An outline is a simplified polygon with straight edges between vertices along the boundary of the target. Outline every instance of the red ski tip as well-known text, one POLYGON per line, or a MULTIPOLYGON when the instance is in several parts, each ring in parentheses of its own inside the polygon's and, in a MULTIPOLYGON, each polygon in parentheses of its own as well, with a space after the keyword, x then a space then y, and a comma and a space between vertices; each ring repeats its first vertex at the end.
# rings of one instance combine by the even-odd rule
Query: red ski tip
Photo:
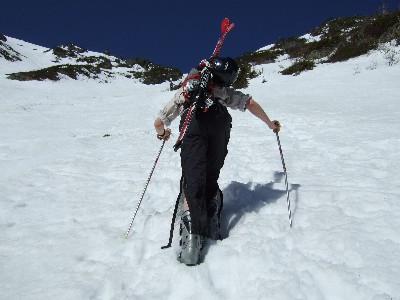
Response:
POLYGON ((226 32, 227 28, 228 29, 230 22, 228 18, 224 18, 221 23, 221 32, 226 32))

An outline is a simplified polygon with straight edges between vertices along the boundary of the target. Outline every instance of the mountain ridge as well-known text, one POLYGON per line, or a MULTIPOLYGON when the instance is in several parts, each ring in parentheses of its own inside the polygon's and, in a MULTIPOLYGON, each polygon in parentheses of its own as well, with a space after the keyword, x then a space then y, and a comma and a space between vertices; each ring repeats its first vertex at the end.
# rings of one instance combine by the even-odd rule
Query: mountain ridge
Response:
MULTIPOLYGON (((234 84, 234 88, 247 88, 249 80, 262 75, 256 71, 255 66, 274 62, 278 60, 287 59, 291 60, 291 65, 281 71, 282 75, 298 75, 304 71, 311 70, 318 64, 344 61, 367 53, 372 50, 376 50, 380 45, 391 42, 396 46, 400 44, 400 9, 391 12, 385 11, 372 15, 360 16, 351 16, 329 19, 312 29, 303 36, 297 37, 280 38, 272 44, 252 52, 246 52, 236 58, 240 68, 238 79, 234 84)), ((13 80, 27 81, 32 80, 48 80, 57 81, 66 77, 77 80, 82 77, 107 82, 115 76, 123 76, 147 84, 159 84, 165 82, 170 82, 171 88, 178 88, 181 84, 183 73, 176 68, 158 65, 145 58, 137 58, 125 59, 113 55, 108 51, 101 53, 89 51, 72 43, 59 45, 52 48, 42 48, 42 54, 48 54, 46 58, 52 62, 44 67, 9 73, 7 78, 13 80)), ((17 63, 29 58, 15 50, 15 43, 7 43, 8 38, 0 33, 0 56, 11 62, 17 63)), ((391 62, 395 63, 393 53, 391 62)))

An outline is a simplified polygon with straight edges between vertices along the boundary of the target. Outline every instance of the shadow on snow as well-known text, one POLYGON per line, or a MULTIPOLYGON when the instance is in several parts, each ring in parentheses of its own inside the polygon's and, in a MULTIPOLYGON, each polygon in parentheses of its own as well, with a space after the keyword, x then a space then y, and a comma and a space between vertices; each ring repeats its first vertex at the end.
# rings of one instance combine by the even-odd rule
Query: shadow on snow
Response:
MULTIPOLYGON (((284 181, 284 172, 274 172, 274 181, 266 184, 242 183, 234 181, 229 184, 223 191, 224 201, 224 206, 222 210, 220 222, 221 226, 221 235, 223 239, 228 237, 230 232, 238 223, 242 216, 243 216, 247 213, 254 212, 258 213, 261 208, 282 198, 284 199, 286 206, 286 189, 284 181)), ((299 184, 289 184, 289 195, 291 203, 292 217, 294 217, 295 208, 297 205, 299 184)))
MULTIPOLYGON (((262 207, 277 201, 279 199, 281 199, 282 203, 286 208, 286 188, 284 179, 285 175, 284 172, 274 172, 274 181, 266 184, 255 184, 251 182, 247 183, 247 184, 234 181, 229 184, 223 191, 223 207, 220 220, 220 231, 222 240, 229 237, 229 233, 238 223, 243 216, 247 213, 255 212, 258 213, 262 207)), ((299 198, 298 195, 299 184, 289 184, 289 195, 291 203, 292 219, 294 225, 294 219, 293 219, 299 198)), ((202 251, 202 255, 201 262, 204 262, 204 258, 212 246, 216 244, 216 241, 208 239, 202 251)))

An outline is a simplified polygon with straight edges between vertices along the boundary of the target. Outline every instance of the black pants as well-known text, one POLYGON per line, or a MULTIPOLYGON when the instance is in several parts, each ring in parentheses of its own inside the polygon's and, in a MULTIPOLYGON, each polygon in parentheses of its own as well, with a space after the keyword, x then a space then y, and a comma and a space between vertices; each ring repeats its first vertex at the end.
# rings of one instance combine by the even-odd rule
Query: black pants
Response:
MULTIPOLYGON (((227 146, 229 141, 232 119, 226 108, 218 104, 214 104, 207 112, 197 111, 193 117, 186 131, 181 148, 181 163, 184 180, 184 191, 188 203, 192 221, 192 229, 193 233, 208 236, 207 227, 208 213, 210 209, 208 205, 210 201, 216 194, 219 190, 218 181, 219 175, 228 151, 227 146)), ((187 114, 184 114, 181 119, 181 128, 187 114)))

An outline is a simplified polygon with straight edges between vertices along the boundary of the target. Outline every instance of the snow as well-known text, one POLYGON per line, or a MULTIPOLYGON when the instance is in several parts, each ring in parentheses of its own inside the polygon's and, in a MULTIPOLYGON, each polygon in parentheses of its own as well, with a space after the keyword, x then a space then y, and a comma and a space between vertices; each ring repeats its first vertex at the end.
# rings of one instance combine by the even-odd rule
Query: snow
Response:
POLYGON ((261 51, 270 50, 272 47, 273 49, 274 44, 270 44, 270 45, 265 46, 257 50, 257 51, 261 51))
MULTIPOLYGON (((280 120, 283 126, 280 135, 288 176, 294 226, 289 229, 284 178, 275 135, 260 121, 247 112, 232 111, 233 125, 229 153, 220 177, 220 186, 224 193, 225 204, 222 217, 224 241, 208 241, 203 262, 194 268, 177 262, 178 236, 176 229, 172 248, 160 250, 167 243, 171 218, 179 187, 180 171, 179 153, 172 151, 173 141, 166 142, 127 241, 124 237, 161 145, 155 137, 153 122, 160 108, 171 96, 167 84, 147 86, 122 77, 103 83, 87 80, 64 79, 58 82, 20 82, 7 80, 4 74, 32 66, 51 66, 52 54, 42 52, 38 46, 20 42, 21 46, 13 48, 26 56, 23 62, 11 63, 0 59, 0 170, 0 299, 336 299, 400 299, 400 182, 397 174, 400 170, 400 110, 398 105, 400 92, 400 63, 389 66, 383 52, 379 51, 342 63, 318 65, 315 69, 296 76, 283 76, 278 72, 290 61, 258 66, 267 82, 262 83, 262 77, 254 78, 247 90, 265 109, 271 118, 280 120)), ((177 121, 172 126, 174 141, 178 135, 177 121)))
POLYGON ((312 34, 308 33, 304 35, 299 38, 305 39, 305 40, 310 43, 313 42, 317 42, 321 40, 321 36, 323 35, 313 36, 312 34))

